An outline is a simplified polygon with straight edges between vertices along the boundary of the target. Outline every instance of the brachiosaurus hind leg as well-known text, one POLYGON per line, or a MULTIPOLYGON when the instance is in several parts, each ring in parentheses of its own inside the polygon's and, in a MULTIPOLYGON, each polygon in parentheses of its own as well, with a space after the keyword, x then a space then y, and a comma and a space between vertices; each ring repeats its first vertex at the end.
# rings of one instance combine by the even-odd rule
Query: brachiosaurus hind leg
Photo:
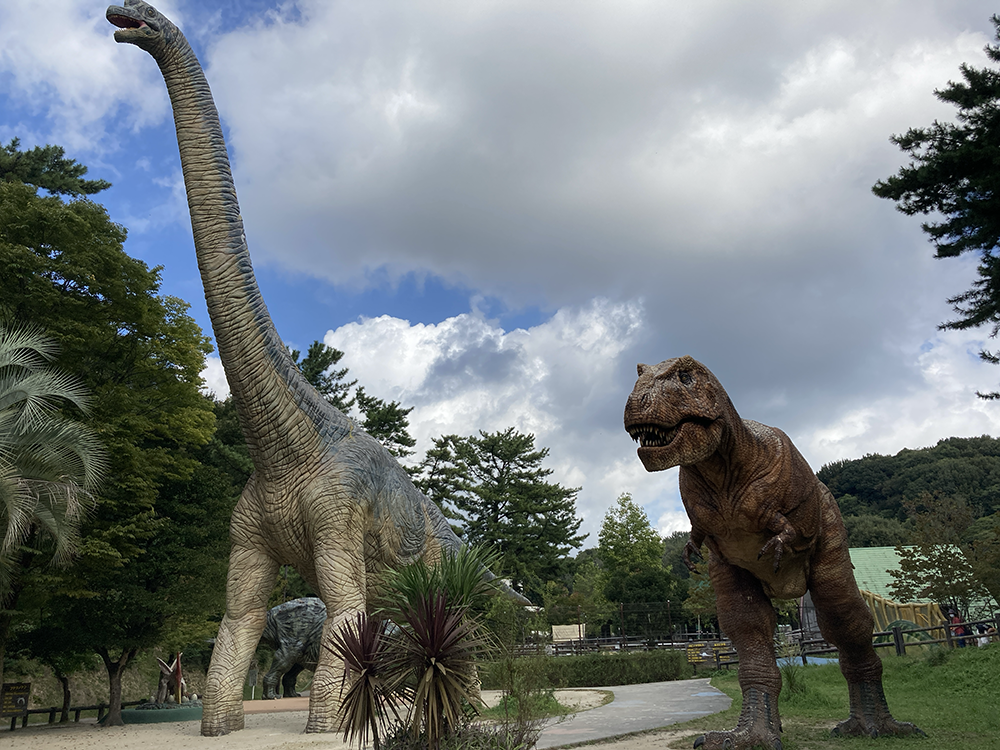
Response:
POLYGON ((327 617, 324 623, 316 670, 310 688, 309 716, 305 731, 309 733, 337 731, 339 722, 340 696, 344 672, 343 662, 336 655, 332 647, 334 634, 346 621, 353 620, 358 613, 365 610, 366 575, 363 550, 363 525, 353 521, 319 533, 315 561, 316 571, 321 597, 327 605, 327 617))
POLYGON ((708 562, 712 585, 717 595, 717 611, 721 630, 730 638, 737 652, 739 661, 739 679, 743 700, 742 712, 735 729, 730 731, 712 731, 698 738, 693 746, 707 750, 748 750, 758 746, 781 750, 778 698, 781 687, 781 678, 775 659, 773 640, 776 618, 774 610, 759 581, 746 570, 725 562, 713 554, 708 562))
POLYGON ((259 550, 234 543, 231 553, 227 582, 227 608, 218 633, 207 677, 201 731, 203 736, 216 736, 243 729, 244 725, 243 702, 243 685, 257 645, 265 625, 268 599, 275 583, 279 566, 277 562, 259 550))
POLYGON ((882 686, 882 664, 872 645, 873 617, 856 587, 843 525, 820 539, 820 546, 814 558, 809 584, 810 592, 816 609, 817 621, 824 639, 838 648, 841 669, 849 687, 850 717, 832 730, 832 734, 839 736, 895 736, 924 735, 913 723, 895 721, 889 710, 882 686))

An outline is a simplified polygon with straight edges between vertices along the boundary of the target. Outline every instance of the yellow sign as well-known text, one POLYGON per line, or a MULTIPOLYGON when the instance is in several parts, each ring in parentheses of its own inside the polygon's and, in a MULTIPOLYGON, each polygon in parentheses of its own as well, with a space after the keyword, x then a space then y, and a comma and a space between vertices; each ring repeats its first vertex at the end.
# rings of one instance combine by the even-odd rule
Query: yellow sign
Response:
POLYGON ((5 683, 0 690, 0 717, 13 717, 26 715, 28 710, 28 703, 30 691, 30 683, 5 683))

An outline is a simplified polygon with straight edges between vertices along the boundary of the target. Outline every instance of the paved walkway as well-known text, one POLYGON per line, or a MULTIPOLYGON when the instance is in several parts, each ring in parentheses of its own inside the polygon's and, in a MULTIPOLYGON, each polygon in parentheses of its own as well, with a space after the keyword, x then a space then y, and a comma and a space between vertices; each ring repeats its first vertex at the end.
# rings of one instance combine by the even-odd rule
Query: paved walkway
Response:
MULTIPOLYGON (((635 685, 598 688, 593 689, 613 692, 614 700, 606 705, 574 714, 545 728, 536 746, 539 750, 556 746, 592 741, 629 733, 662 727, 725 710, 730 706, 731 699, 720 691, 710 686, 708 679, 694 679, 635 685)), ((308 711, 308 696, 270 701, 244 701, 245 713, 308 711)))
POLYGON ((658 728, 725 710, 731 705, 731 698, 709 685, 709 679, 693 679, 637 685, 598 688, 612 691, 615 697, 613 702, 597 708, 581 712, 545 728, 536 746, 538 749, 596 740, 639 731, 658 728))

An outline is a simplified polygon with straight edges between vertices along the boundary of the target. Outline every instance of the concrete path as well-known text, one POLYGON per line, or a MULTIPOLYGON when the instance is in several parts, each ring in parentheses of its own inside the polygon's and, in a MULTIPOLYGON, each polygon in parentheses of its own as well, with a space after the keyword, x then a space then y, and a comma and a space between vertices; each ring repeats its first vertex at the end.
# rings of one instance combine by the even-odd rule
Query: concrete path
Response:
POLYGON ((579 713, 545 728, 536 746, 540 749, 601 739, 643 730, 658 728, 725 710, 731 705, 731 698, 709 685, 709 679, 695 679, 636 685, 599 688, 614 692, 614 701, 606 705, 579 713))

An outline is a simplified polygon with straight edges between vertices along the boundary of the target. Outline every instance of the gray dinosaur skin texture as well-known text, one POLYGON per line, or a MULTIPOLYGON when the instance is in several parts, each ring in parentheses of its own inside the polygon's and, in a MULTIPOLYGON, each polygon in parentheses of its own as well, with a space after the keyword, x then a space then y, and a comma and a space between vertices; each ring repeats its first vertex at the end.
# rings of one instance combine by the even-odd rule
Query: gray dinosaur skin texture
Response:
POLYGON ((326 619, 326 608, 321 599, 314 597, 302 597, 278 605, 268 610, 265 627, 259 642, 274 648, 274 656, 271 667, 263 680, 263 699, 276 699, 278 685, 281 680, 284 697, 296 697, 295 679, 302 669, 315 669, 318 659, 323 626, 326 619))
MULTIPOLYGON (((335 628, 365 608, 378 574, 387 565, 404 564, 421 557, 432 563, 445 551, 457 551, 461 544, 436 506, 421 494, 392 456, 353 421, 326 402, 302 377, 276 332, 255 281, 218 114, 200 63, 178 27, 142 0, 127 0, 124 6, 110 6, 107 11, 117 42, 133 44, 151 54, 162 72, 172 104, 198 262, 217 344, 255 469, 233 512, 226 606, 207 678, 201 733, 209 737, 243 729, 242 686, 266 620, 267 602, 281 564, 292 564, 326 604, 323 643, 329 645, 335 628)), ((328 648, 321 648, 311 691, 306 732, 335 731, 343 666, 328 648)))
POLYGON ((882 663, 872 647, 873 618, 857 588, 848 550, 847 536, 837 503, 783 431, 740 417, 721 384, 705 366, 687 355, 651 366, 638 364, 638 379, 625 407, 625 430, 640 443, 638 455, 647 471, 659 471, 680 465, 680 493, 693 528, 682 556, 690 569, 703 543, 709 548, 709 575, 716 594, 719 624, 737 649, 743 708, 735 730, 710 732, 696 739, 695 746, 710 750, 747 750, 759 746, 781 750, 781 725, 778 709, 781 678, 772 641, 776 620, 771 598, 792 599, 811 592, 823 638, 838 647, 841 669, 848 684, 851 716, 832 730, 834 735, 881 736, 924 735, 914 724, 896 721, 890 714, 882 688, 882 663))

